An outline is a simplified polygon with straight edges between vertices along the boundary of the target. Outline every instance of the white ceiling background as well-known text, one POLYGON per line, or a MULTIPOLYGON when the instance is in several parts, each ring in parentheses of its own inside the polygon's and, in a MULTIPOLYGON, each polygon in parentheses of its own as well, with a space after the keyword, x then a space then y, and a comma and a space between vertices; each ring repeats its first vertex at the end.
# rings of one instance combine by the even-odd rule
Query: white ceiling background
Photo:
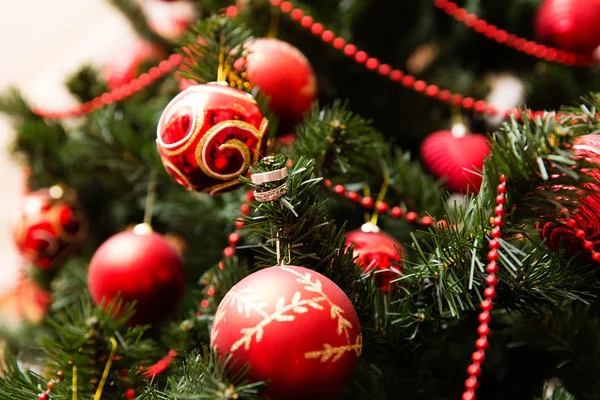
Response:
MULTIPOLYGON (((74 103, 63 87, 62 83, 67 75, 77 70, 82 63, 91 62, 100 65, 126 49, 135 39, 126 21, 106 0, 0 0, 0 92, 10 86, 16 86, 22 90, 31 103, 41 107, 60 108, 74 103)), ((24 189, 21 169, 10 158, 7 149, 13 136, 9 122, 0 116, 0 214, 0 292, 14 284, 17 270, 20 265, 20 258, 12 244, 11 225, 19 206, 21 195, 24 189)), ((152 2, 160 0, 140 0, 152 2)))

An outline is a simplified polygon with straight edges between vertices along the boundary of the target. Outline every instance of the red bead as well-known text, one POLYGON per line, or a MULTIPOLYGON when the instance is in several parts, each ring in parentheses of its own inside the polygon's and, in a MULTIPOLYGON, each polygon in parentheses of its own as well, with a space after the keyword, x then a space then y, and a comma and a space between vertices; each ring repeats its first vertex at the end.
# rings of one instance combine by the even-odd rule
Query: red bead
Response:
POLYGON ((488 252, 487 257, 488 260, 494 262, 498 260, 498 254, 497 250, 493 249, 492 250, 488 252))
POLYGON ((214 287, 210 287, 207 291, 207 295, 212 297, 212 295, 213 297, 216 291, 214 287))
POLYGON ((250 214, 251 208, 249 204, 243 203, 240 207, 240 212, 241 214, 246 216, 250 214))
POLYGON ((490 233, 493 238, 500 238, 502 234, 501 229, 497 226, 493 228, 490 233))
POLYGON ((485 355, 484 351, 478 350, 480 351, 475 351, 472 355, 472 360, 474 363, 478 363, 481 364, 485 359, 485 355))
POLYGON ((578 239, 582 240, 586 239, 586 234, 584 230, 578 229, 575 234, 575 235, 578 239))
POLYGON ((488 312, 492 310, 493 308, 493 304, 491 300, 485 299, 484 301, 483 299, 480 305, 481 309, 488 312))
POLYGON ((594 250, 594 243, 588 240, 585 240, 583 244, 584 248, 589 251, 594 250))
POLYGON ((578 225, 576 221, 572 219, 568 219, 570 220, 567 220, 567 226, 572 229, 574 229, 578 228, 578 225))
POLYGON ((281 4, 282 0, 270 0, 270 1, 272 5, 277 7, 281 4))
POLYGON ((122 377, 126 377, 129 373, 130 372, 126 369, 122 369, 121 371, 120 369, 119 375, 122 377))
POLYGON ((488 349, 489 345, 487 338, 483 337, 481 337, 477 339, 475 344, 477 349, 481 350, 485 350, 488 349))
POLYGON ((439 92, 438 97, 440 100, 445 102, 449 100, 451 96, 451 92, 449 90, 445 89, 439 92))
POLYGON ((280 7, 281 11, 285 13, 289 13, 292 10, 293 6, 289 1, 285 1, 281 3, 280 7))
POLYGON ((235 248, 230 246, 228 247, 226 247, 223 251, 223 255, 225 258, 229 258, 234 256, 235 254, 235 248))
POLYGON ((500 248, 500 243, 498 239, 494 238, 495 239, 490 240, 489 244, 489 248, 492 249, 496 249, 496 250, 500 248))
POLYGON ((346 43, 344 39, 340 37, 338 37, 333 40, 333 47, 339 50, 340 49, 344 48, 345 44, 346 43))
POLYGON ((358 202, 362 199, 361 198, 359 194, 353 191, 352 191, 350 192, 349 192, 347 197, 353 202, 358 202))
POLYGON ((343 185, 335 185, 334 190, 335 193, 339 195, 344 195, 345 193, 345 189, 343 185))
POLYGON ((324 26, 322 24, 318 23, 314 23, 311 28, 311 32, 315 35, 320 35, 322 34, 324 30, 324 26))
POLYGON ((469 109, 473 108, 474 104, 474 99, 469 97, 463 99, 462 104, 463 108, 468 109, 469 109))
POLYGON ((506 178, 504 174, 501 174, 500 176, 500 180, 502 183, 506 183, 506 178))
POLYGON ((331 187, 332 185, 332 184, 331 180, 327 179, 324 181, 324 185, 327 187, 331 187))
POLYGON ((437 227, 440 228, 447 228, 447 226, 448 226, 446 221, 442 219, 442 220, 437 221, 437 227))
POLYGON ((428 85, 425 91, 426 95, 430 97, 434 97, 437 96, 440 90, 439 89, 436 85, 428 85))
POLYGON ((452 104, 457 106, 461 105, 463 98, 463 97, 461 94, 455 93, 453 94, 452 95, 450 101, 452 104))
POLYGON ((236 219, 235 225, 236 229, 241 229, 245 224, 245 223, 242 219, 238 219, 237 221, 236 219))
POLYGON ((387 212, 389 208, 388 204, 384 202, 379 202, 378 204, 377 202, 376 208, 379 213, 383 214, 387 212))
POLYGON ((254 197, 254 192, 252 190, 248 190, 250 191, 247 191, 245 197, 247 201, 252 202, 253 202, 255 198, 254 197))
POLYGON ((402 79, 403 75, 404 75, 402 71, 398 70, 392 70, 390 74, 390 79, 393 81, 398 82, 402 79))
POLYGON ((471 390, 464 392, 462 396, 462 400, 474 400, 476 399, 475 392, 471 390))
POLYGON ((477 389, 478 385, 477 378, 475 377, 469 377, 465 382, 465 388, 468 390, 473 390, 477 389))
POLYGON ((234 246, 238 243, 240 239, 240 235, 238 233, 234 232, 235 233, 231 233, 228 238, 228 241, 230 245, 234 246))
POLYGON ((352 44, 347 44, 344 48, 344 53, 348 56, 354 56, 357 50, 356 48, 357 47, 352 44))
POLYGON ((498 265, 495 263, 497 262, 491 262, 487 265, 486 270, 489 274, 494 274, 498 272, 498 265))
MULTIPOLYGON (((491 317, 489 312, 485 311, 483 311, 479 314, 478 319, 482 324, 487 324, 491 321, 491 317)), ((487 335, 481 334, 481 336, 485 336, 487 335)))
POLYGON ((47 382, 47 386, 48 390, 52 390, 55 386, 56 384, 54 380, 51 380, 47 382))
POLYGON ((415 212, 411 211, 406 214, 406 220, 410 223, 415 223, 418 219, 418 214, 415 212))
POLYGON ((313 22, 313 18, 309 16, 305 16, 301 18, 301 24, 304 28, 308 28, 312 26, 313 22))
MULTIPOLYGON (((490 333, 490 329, 487 323, 483 323, 478 327, 477 331, 480 336, 488 336, 490 333)), ((482 350, 481 348, 480 350, 482 350)))
POLYGON ((38 397, 39 400, 48 400, 48 398, 49 398, 47 393, 45 392, 43 392, 39 394, 38 397))
POLYGON ((486 284, 490 286, 494 286, 498 284, 498 278, 492 273, 490 273, 485 279, 486 284))
POLYGON ((402 78, 402 83, 404 86, 409 88, 413 86, 416 79, 414 76, 410 75, 407 75, 402 78))
POLYGON ((504 195, 500 194, 496 196, 496 203, 500 205, 500 204, 504 204, 505 200, 505 199, 504 195))
POLYGON ((387 64, 381 64, 378 69, 378 72, 382 75, 386 75, 390 74, 391 70, 391 66, 387 64))
POLYGON ((303 16, 304 15, 302 10, 298 8, 295 8, 291 13, 290 15, 292 19, 296 21, 300 20, 303 16))
POLYGON ((428 216, 425 216, 421 218, 421 224, 425 227, 429 227, 433 225, 434 221, 432 217, 428 216))
POLYGON ((135 397, 135 390, 133 389, 128 389, 125 393, 125 398, 128 400, 133 400, 135 397))
POLYGON ((426 86, 426 82, 422 81, 423 80, 419 80, 414 83, 413 87, 417 92, 421 92, 425 90, 426 86))
POLYGON ((111 93, 103 93, 100 97, 103 104, 108 105, 112 103, 113 101, 112 96, 109 94, 111 93))
POLYGON ((393 218, 401 218, 404 214, 403 208, 397 206, 395 207, 393 207, 391 211, 391 214, 393 218))
POLYGON ((496 225, 498 227, 502 227, 504 224, 503 218, 501 216, 497 216, 493 219, 494 225, 496 225))
POLYGON ((362 198, 361 203, 363 207, 369 209, 373 207, 374 206, 374 202, 372 198, 367 196, 362 198))
POLYGON ((499 204, 495 209, 494 211, 497 216, 500 216, 504 214, 504 208, 502 204, 499 204))
POLYGON ((487 287, 484 291, 484 297, 488 299, 494 299, 496 296, 496 291, 494 287, 487 287))
POLYGON ((355 55, 355 60, 359 63, 363 63, 367 60, 368 56, 366 52, 362 51, 358 51, 355 55))
POLYGON ((593 251, 592 254, 592 259, 597 262, 600 262, 600 252, 593 251))
POLYGON ((378 59, 372 57, 368 59, 366 63, 366 67, 370 70, 374 70, 377 69, 380 63, 378 59))
POLYGON ((473 363, 475 364, 470 364, 467 369, 469 376, 479 376, 481 373, 481 368, 479 364, 473 363))
POLYGON ((325 30, 322 35, 322 39, 325 43, 329 43, 330 42, 334 39, 334 35, 332 31, 328 30, 325 30))

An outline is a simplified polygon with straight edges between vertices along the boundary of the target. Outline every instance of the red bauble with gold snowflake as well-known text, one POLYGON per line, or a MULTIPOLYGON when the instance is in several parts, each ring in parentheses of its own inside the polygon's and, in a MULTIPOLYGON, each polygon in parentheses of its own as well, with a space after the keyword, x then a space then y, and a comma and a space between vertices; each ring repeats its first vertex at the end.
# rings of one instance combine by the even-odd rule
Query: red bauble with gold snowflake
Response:
POLYGON ((535 29, 538 36, 546 42, 563 50, 586 55, 592 54, 600 44, 600 4, 600 0, 545 0, 540 6, 536 14, 535 23, 535 29))
POLYGON ((401 244, 391 236, 383 232, 366 232, 359 229, 346 233, 346 247, 354 245, 354 255, 356 258, 356 262, 361 264, 364 272, 369 273, 375 270, 374 276, 380 286, 384 291, 388 291, 393 280, 398 279, 401 273, 400 262, 402 257, 403 251, 401 244))
POLYGON ((362 349, 362 339, 359 321, 351 302, 342 290, 328 278, 312 270, 295 266, 277 266, 255 272, 241 281, 230 290, 220 304, 216 313, 211 332, 211 346, 223 357, 232 356, 229 374, 234 374, 246 365, 250 366, 247 377, 252 381, 268 380, 264 394, 266 398, 273 400, 334 400, 342 391, 353 374, 362 349))
POLYGON ((239 185, 238 177, 246 173, 249 167, 263 157, 266 147, 268 120, 264 118, 254 98, 249 94, 220 83, 193 85, 175 97, 167 106, 163 112, 158 125, 157 136, 157 146, 162 162, 168 173, 187 189, 212 194, 216 194, 231 190, 239 185))
POLYGON ((41 269, 48 269, 55 268, 62 264, 68 254, 84 241, 87 235, 87 221, 83 212, 78 206, 74 192, 60 186, 54 186, 48 189, 42 189, 26 195, 23 200, 21 211, 14 227, 14 237, 17 248, 25 259, 41 269))
POLYGON ((296 48, 288 43, 274 38, 259 38, 248 43, 245 47, 249 52, 245 64, 248 81, 259 89, 270 98, 269 106, 275 115, 279 118, 280 130, 285 133, 295 125, 302 120, 303 115, 309 108, 316 97, 317 91, 317 82, 315 73, 307 58, 296 48))
POLYGON ((546 222, 540 226, 540 235, 550 249, 557 252, 562 246, 569 257, 579 253, 587 257, 590 253, 584 249, 583 243, 584 239, 577 237, 577 231, 582 230, 585 234, 585 240, 592 242, 594 246, 592 250, 600 252, 600 135, 586 135, 576 139, 573 146, 575 154, 599 165, 599 168, 588 172, 597 182, 585 184, 586 189, 591 190, 591 194, 585 195, 580 201, 579 207, 575 210, 569 210, 570 216, 576 222, 575 226, 567 226, 565 221, 553 222, 546 222))

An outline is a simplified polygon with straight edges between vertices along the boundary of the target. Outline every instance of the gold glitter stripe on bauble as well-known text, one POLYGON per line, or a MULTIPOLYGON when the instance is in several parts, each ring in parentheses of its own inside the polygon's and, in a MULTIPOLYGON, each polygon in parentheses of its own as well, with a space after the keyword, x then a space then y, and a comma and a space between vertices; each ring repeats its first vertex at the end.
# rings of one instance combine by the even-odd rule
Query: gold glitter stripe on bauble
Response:
POLYGON ((183 175, 184 174, 170 162, 162 157, 161 156, 161 160, 165 168, 169 168, 171 170, 184 182, 185 186, 186 189, 190 190, 190 191, 194 189, 190 181, 183 175))
MULTIPOLYGON (((194 113, 193 118, 194 121, 193 132, 188 141, 187 141, 180 147, 174 150, 170 150, 164 147, 157 138, 157 143, 160 148, 162 152, 169 156, 176 156, 186 151, 190 147, 197 137, 201 131, 202 126, 207 116, 207 112, 204 110, 198 113, 192 109, 194 113), (196 114, 202 114, 202 118, 198 118, 196 114)), ((184 106, 182 106, 174 110, 176 111, 184 106)), ((170 116, 174 114, 172 111, 169 115, 170 116)), ((162 141, 162 137, 160 140, 162 141)))

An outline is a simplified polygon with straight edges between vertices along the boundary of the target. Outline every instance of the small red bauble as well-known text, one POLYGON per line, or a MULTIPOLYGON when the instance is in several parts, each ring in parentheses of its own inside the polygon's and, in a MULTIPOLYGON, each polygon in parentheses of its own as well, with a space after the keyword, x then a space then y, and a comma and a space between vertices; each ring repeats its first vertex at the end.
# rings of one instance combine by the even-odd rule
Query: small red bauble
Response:
POLYGON ((121 232, 111 237, 98 248, 90 263, 88 275, 88 285, 92 299, 99 306, 102 302, 109 303, 118 295, 126 303, 136 301, 135 314, 128 323, 132 324, 152 324, 160 322, 167 318, 178 304, 183 294, 185 281, 182 260, 176 249, 162 236, 149 230, 137 229, 144 227, 142 225, 133 230, 121 232))
POLYGON ((591 55, 600 44, 600 10, 600 0, 545 0, 538 9, 535 20, 535 29, 538 36, 543 40, 563 50, 580 54, 591 55))
POLYGON ((388 291, 392 280, 399 279, 401 272, 400 263, 403 252, 401 244, 391 236, 383 232, 365 232, 359 229, 346 233, 346 248, 354 244, 354 255, 356 257, 356 262, 361 264, 364 272, 369 273, 374 270, 380 271, 374 275, 383 291, 388 291))
POLYGON ((121 53, 118 58, 112 61, 106 66, 107 84, 109 89, 113 90, 122 86, 130 82, 144 72, 144 64, 148 65, 157 63, 165 57, 165 51, 156 46, 146 42, 139 42, 129 51, 121 53))
POLYGON ((22 208, 14 228, 14 237, 17 248, 26 260, 38 267, 44 269, 54 268, 60 265, 69 253, 85 240, 87 233, 87 221, 82 211, 78 208, 74 192, 59 186, 53 186, 52 188, 39 190, 29 194, 24 197, 22 208))
MULTIPOLYGON (((570 257, 584 250, 584 240, 594 243, 593 250, 600 251, 600 168, 588 172, 598 182, 585 184, 587 189, 591 189, 593 193, 582 198, 579 207, 575 210, 570 210, 571 218, 575 221, 572 227, 563 223, 547 222, 541 226, 540 236, 544 239, 551 250, 558 251, 562 245, 570 257)), ((586 135, 576 139, 573 146, 576 156, 584 157, 589 161, 600 165, 600 135, 586 135)))
POLYGON ((421 157, 424 164, 437 179, 445 179, 444 185, 447 189, 454 192, 464 192, 468 190, 472 193, 478 193, 482 180, 481 176, 476 171, 482 171, 485 157, 490 154, 489 141, 485 136, 477 134, 455 135, 450 131, 438 131, 428 136, 421 145, 421 157))
POLYGON ((280 120, 280 130, 286 134, 296 124, 302 120, 303 115, 309 108, 316 97, 317 82, 315 74, 308 60, 298 49, 286 42, 272 38, 260 38, 250 42, 246 47, 250 53, 246 59, 246 65, 247 79, 251 84, 259 87, 261 91, 270 98, 270 107, 274 113, 280 120))
POLYGON ((211 346, 224 357, 231 354, 232 358, 230 373, 234 374, 245 365, 251 366, 247 376, 251 381, 268 380, 264 395, 271 400, 329 400, 337 397, 353 374, 362 349, 362 338, 358 318, 351 302, 342 290, 328 278, 312 270, 295 266, 280 266, 260 270, 245 278, 231 289, 220 304, 216 313, 211 332, 211 346))
POLYGON ((231 190, 240 184, 238 180, 239 176, 246 173, 250 165, 255 163, 263 157, 266 147, 266 133, 269 122, 263 116, 254 98, 249 94, 219 83, 211 83, 190 87, 175 97, 167 106, 163 112, 158 125, 157 134, 157 146, 162 162, 168 173, 189 190, 215 194, 231 190))

